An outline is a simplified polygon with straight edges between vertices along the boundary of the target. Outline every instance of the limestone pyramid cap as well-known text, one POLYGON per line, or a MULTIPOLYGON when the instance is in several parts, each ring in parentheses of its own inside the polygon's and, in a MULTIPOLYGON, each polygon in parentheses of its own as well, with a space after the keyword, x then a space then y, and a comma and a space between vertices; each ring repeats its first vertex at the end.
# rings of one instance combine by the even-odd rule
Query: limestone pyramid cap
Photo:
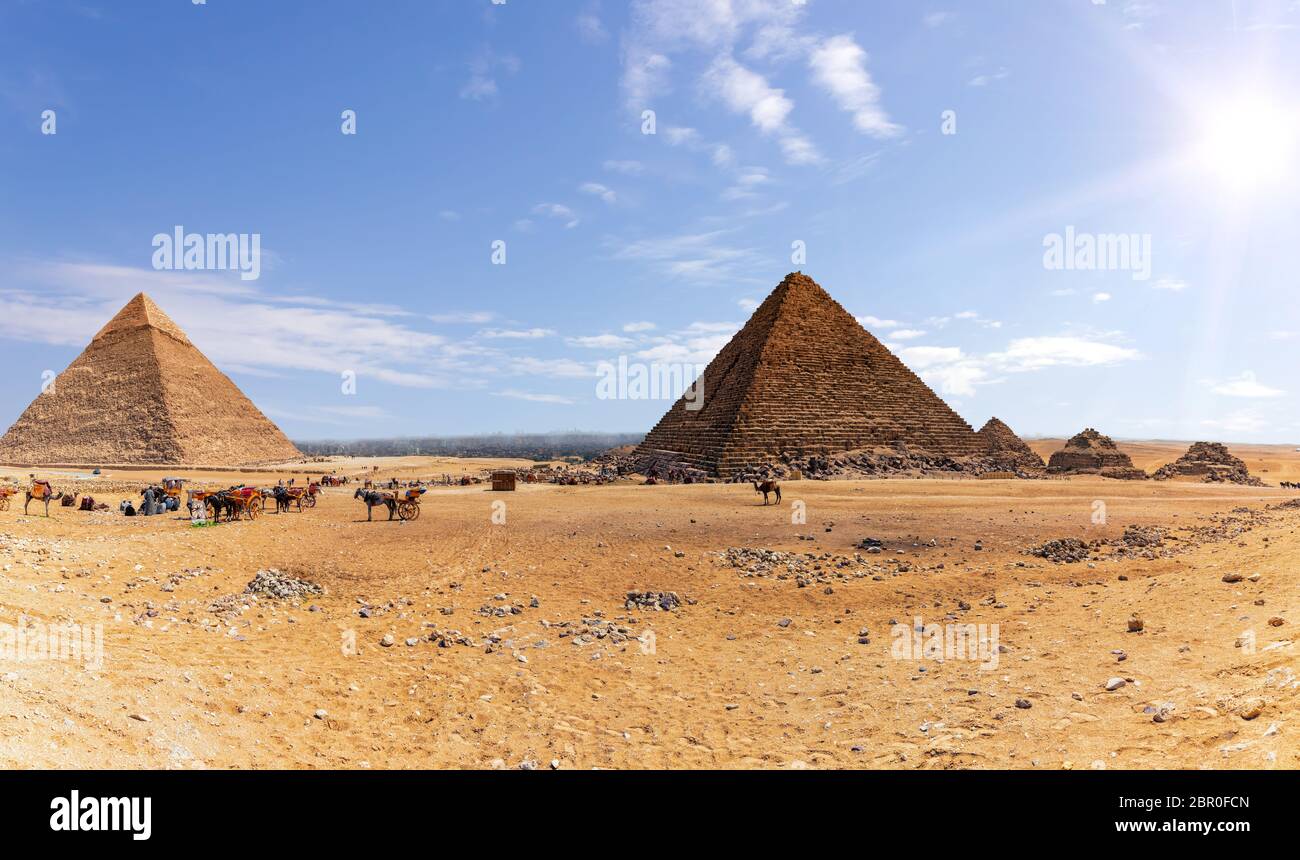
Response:
POLYGON ((155 329, 185 344, 191 343, 178 325, 143 291, 135 295, 96 335, 94 339, 99 339, 111 334, 146 327, 155 329))

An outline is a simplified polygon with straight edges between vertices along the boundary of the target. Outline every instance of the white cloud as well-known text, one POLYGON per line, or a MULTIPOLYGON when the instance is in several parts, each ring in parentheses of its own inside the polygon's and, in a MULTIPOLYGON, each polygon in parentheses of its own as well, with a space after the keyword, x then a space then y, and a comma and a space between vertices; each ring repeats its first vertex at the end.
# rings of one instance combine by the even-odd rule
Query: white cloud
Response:
POLYGON ((468 312, 451 312, 428 315, 428 319, 436 323, 457 324, 481 324, 491 321, 494 317, 494 313, 489 311, 470 311, 468 312))
POLYGON ((940 27, 953 21, 956 17, 955 13, 944 11, 937 11, 926 14, 922 20, 924 26, 931 29, 940 27))
POLYGON ((1163 277, 1156 280, 1151 286, 1155 289, 1178 292, 1187 288, 1187 283, 1180 279, 1168 277, 1163 277))
POLYGON ((499 72, 513 74, 518 71, 520 64, 518 58, 511 55, 499 55, 487 48, 471 61, 469 65, 471 77, 462 87, 459 93, 461 98, 479 101, 488 100, 496 97, 499 91, 495 75, 499 72))
POLYGON ((593 5, 577 15, 573 22, 581 38, 585 41, 592 44, 601 44, 608 40, 609 35, 600 18, 596 7, 593 5))
POLYGON ((876 138, 888 138, 897 136, 902 128, 891 121, 880 104, 880 91, 866 69, 867 53, 846 33, 826 40, 812 52, 809 63, 814 75, 814 80, 830 93, 842 110, 852 114, 855 125, 859 131, 876 138))
POLYGON ((737 305, 743 310, 751 313, 759 307, 760 303, 757 299, 745 297, 738 300, 737 305))
POLYGON ((728 244, 727 239, 736 230, 728 229, 701 233, 639 239, 618 246, 613 253, 614 260, 636 260, 654 264, 665 274, 697 282, 715 282, 745 280, 738 272, 739 267, 762 263, 758 249, 728 244))
POLYGON ((634 45, 624 49, 624 72, 622 81, 628 106, 633 110, 640 111, 647 108, 652 99, 665 93, 668 89, 667 82, 672 63, 667 55, 634 45))
POLYGON ((968 85, 972 87, 985 87, 992 83, 1006 79, 1010 73, 1008 69, 1002 66, 997 72, 981 74, 974 77, 968 81, 968 85))
POLYGON ((498 396, 533 402, 566 405, 572 405, 575 401, 571 398, 560 395, 526 391, 514 389, 506 389, 494 393, 498 396))
POLYGON ((565 228, 571 228, 577 226, 580 222, 573 210, 566 205, 555 203, 540 203, 533 207, 533 214, 544 215, 551 218, 565 221, 565 228))
POLYGON ((594 182, 585 182, 579 186, 579 190, 583 193, 598 197, 604 202, 613 205, 617 200, 617 195, 612 189, 600 183, 594 182))
POLYGON ((615 172, 627 175, 639 175, 644 172, 644 166, 640 161, 632 160, 607 160, 603 162, 603 168, 608 171, 615 172))
POLYGON ((1092 301, 1095 303, 1101 303, 1109 301, 1112 297, 1110 293, 1104 292, 1097 292, 1092 295, 1092 301))
POLYGON ((527 329, 489 329, 478 332, 478 337, 488 339, 534 340, 553 336, 557 333, 553 330, 542 328, 531 328, 527 329))
POLYGON ((625 324, 621 329, 627 333, 637 333, 656 329, 656 324, 646 321, 636 321, 625 324))
POLYGON ((869 315, 856 317, 857 321, 865 328, 869 329, 889 329, 896 328, 902 324, 896 320, 888 319, 883 319, 869 315))
POLYGON ((926 331, 914 329, 900 329, 890 332, 889 337, 899 340, 910 340, 925 336, 926 331))
POLYGON ((635 345, 635 340, 612 334, 603 334, 592 336, 583 336, 566 338, 566 343, 575 347, 602 349, 626 349, 635 345))
POLYGON ((816 164, 822 159, 811 141, 786 122, 794 105, 782 89, 772 87, 763 76, 741 65, 728 55, 716 59, 703 76, 701 85, 706 97, 719 100, 734 112, 747 115, 753 125, 765 135, 775 136, 789 164, 816 164))
POLYGON ((1108 343, 1075 336, 1046 336, 1015 339, 1011 342, 1005 352, 992 354, 989 358, 1003 369, 1010 371, 1026 371, 1058 366, 1082 367, 1111 365, 1140 358, 1141 354, 1137 350, 1108 343))
POLYGON ((1282 396, 1286 393, 1279 389, 1270 387, 1259 382, 1254 372, 1246 371, 1238 376, 1217 384, 1211 383, 1211 389, 1214 393, 1226 396, 1242 398, 1273 398, 1282 396))

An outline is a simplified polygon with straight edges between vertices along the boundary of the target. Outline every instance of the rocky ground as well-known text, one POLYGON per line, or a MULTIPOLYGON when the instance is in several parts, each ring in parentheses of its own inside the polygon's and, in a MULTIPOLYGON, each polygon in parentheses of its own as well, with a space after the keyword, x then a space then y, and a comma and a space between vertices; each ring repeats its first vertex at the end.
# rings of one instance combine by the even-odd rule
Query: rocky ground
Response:
MULTIPOLYGON (((1300 599, 1300 505, 1283 505, 1293 494, 1272 488, 1074 478, 1051 481, 907 480, 788 482, 782 506, 766 506, 747 485, 591 486, 522 485, 516 493, 491 493, 482 486, 432 489, 414 523, 369 522, 348 489, 328 490, 314 510, 201 529, 171 517, 135 518, 51 508, 51 519, 0 511, 0 632, 70 623, 103 629, 103 662, 0 659, 0 767, 433 767, 1294 768, 1300 765, 1296 632, 1300 599), (986 650, 956 655, 924 634, 930 625, 984 625, 986 650)), ((1300 472, 1300 455, 1272 452, 1271 479, 1300 472)))

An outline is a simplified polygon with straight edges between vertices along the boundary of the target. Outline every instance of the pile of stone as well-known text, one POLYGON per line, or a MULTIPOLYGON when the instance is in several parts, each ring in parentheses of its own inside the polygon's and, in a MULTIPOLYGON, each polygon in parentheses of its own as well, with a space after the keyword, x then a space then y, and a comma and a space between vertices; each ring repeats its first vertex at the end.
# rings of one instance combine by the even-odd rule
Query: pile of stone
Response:
POLYGON ((442 630, 430 624, 431 630, 426 639, 443 648, 448 648, 457 645, 468 647, 476 647, 476 643, 472 638, 458 630, 442 630))
POLYGON ((1027 550, 1028 554, 1051 561, 1058 564, 1067 563, 1076 563, 1088 560, 1097 544, 1089 544, 1077 538, 1062 538, 1048 541, 1040 545, 1027 550))
POLYGON ((1244 461, 1230 454, 1224 444, 1210 442, 1195 442, 1184 455, 1174 462, 1161 467, 1152 475, 1157 481, 1183 477, 1193 477, 1208 483, 1229 483, 1252 486, 1264 486, 1264 481, 1250 474, 1244 461))
POLYGON ((613 644, 622 644, 637 637, 635 633, 627 626, 598 617, 587 617, 578 622, 564 621, 544 624, 545 628, 556 630, 559 638, 571 638, 574 645, 580 646, 589 644, 595 641, 603 641, 613 644))
POLYGON ((800 587, 867 578, 883 579, 884 575, 910 572, 911 564, 894 558, 886 559, 882 565, 874 565, 859 554, 850 557, 831 554, 795 553, 760 548, 734 547, 717 554, 724 565, 740 570, 742 576, 748 578, 772 578, 780 580, 793 580, 800 587))
POLYGON ((245 593, 279 599, 297 599, 322 593, 322 588, 317 584, 297 578, 272 568, 258 571, 253 579, 246 585, 245 593))
POLYGON ((625 608, 629 610, 642 609, 657 611, 671 611, 682 605, 683 601, 676 592, 629 591, 626 595, 625 608))
POLYGON ((1119 449, 1112 439, 1091 428, 1087 428, 1067 441, 1064 448, 1052 454, 1049 460, 1047 470, 1049 474, 1058 475, 1092 474, 1115 479, 1138 480, 1149 478, 1145 472, 1134 467, 1130 457, 1119 449))
POLYGON ((1163 546, 1166 535, 1165 529, 1153 526, 1147 527, 1133 525, 1127 527, 1124 532, 1121 541, 1124 546, 1145 548, 1163 546))

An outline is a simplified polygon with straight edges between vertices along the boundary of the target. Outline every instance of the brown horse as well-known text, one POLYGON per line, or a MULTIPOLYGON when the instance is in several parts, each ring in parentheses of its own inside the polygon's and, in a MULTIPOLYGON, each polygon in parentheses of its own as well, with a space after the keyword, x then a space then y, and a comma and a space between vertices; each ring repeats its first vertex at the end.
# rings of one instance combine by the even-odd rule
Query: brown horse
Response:
POLYGON ((27 515, 29 503, 33 500, 44 502, 45 517, 49 517, 48 510, 51 502, 62 498, 64 494, 61 492, 55 493, 49 482, 33 480, 32 485, 27 489, 24 507, 24 514, 27 515))
POLYGON ((769 501, 768 497, 770 493, 774 493, 777 505, 781 505, 781 489, 779 483, 774 480, 765 480, 761 482, 755 480, 753 484, 756 493, 762 493, 764 500, 764 506, 768 505, 769 501))

